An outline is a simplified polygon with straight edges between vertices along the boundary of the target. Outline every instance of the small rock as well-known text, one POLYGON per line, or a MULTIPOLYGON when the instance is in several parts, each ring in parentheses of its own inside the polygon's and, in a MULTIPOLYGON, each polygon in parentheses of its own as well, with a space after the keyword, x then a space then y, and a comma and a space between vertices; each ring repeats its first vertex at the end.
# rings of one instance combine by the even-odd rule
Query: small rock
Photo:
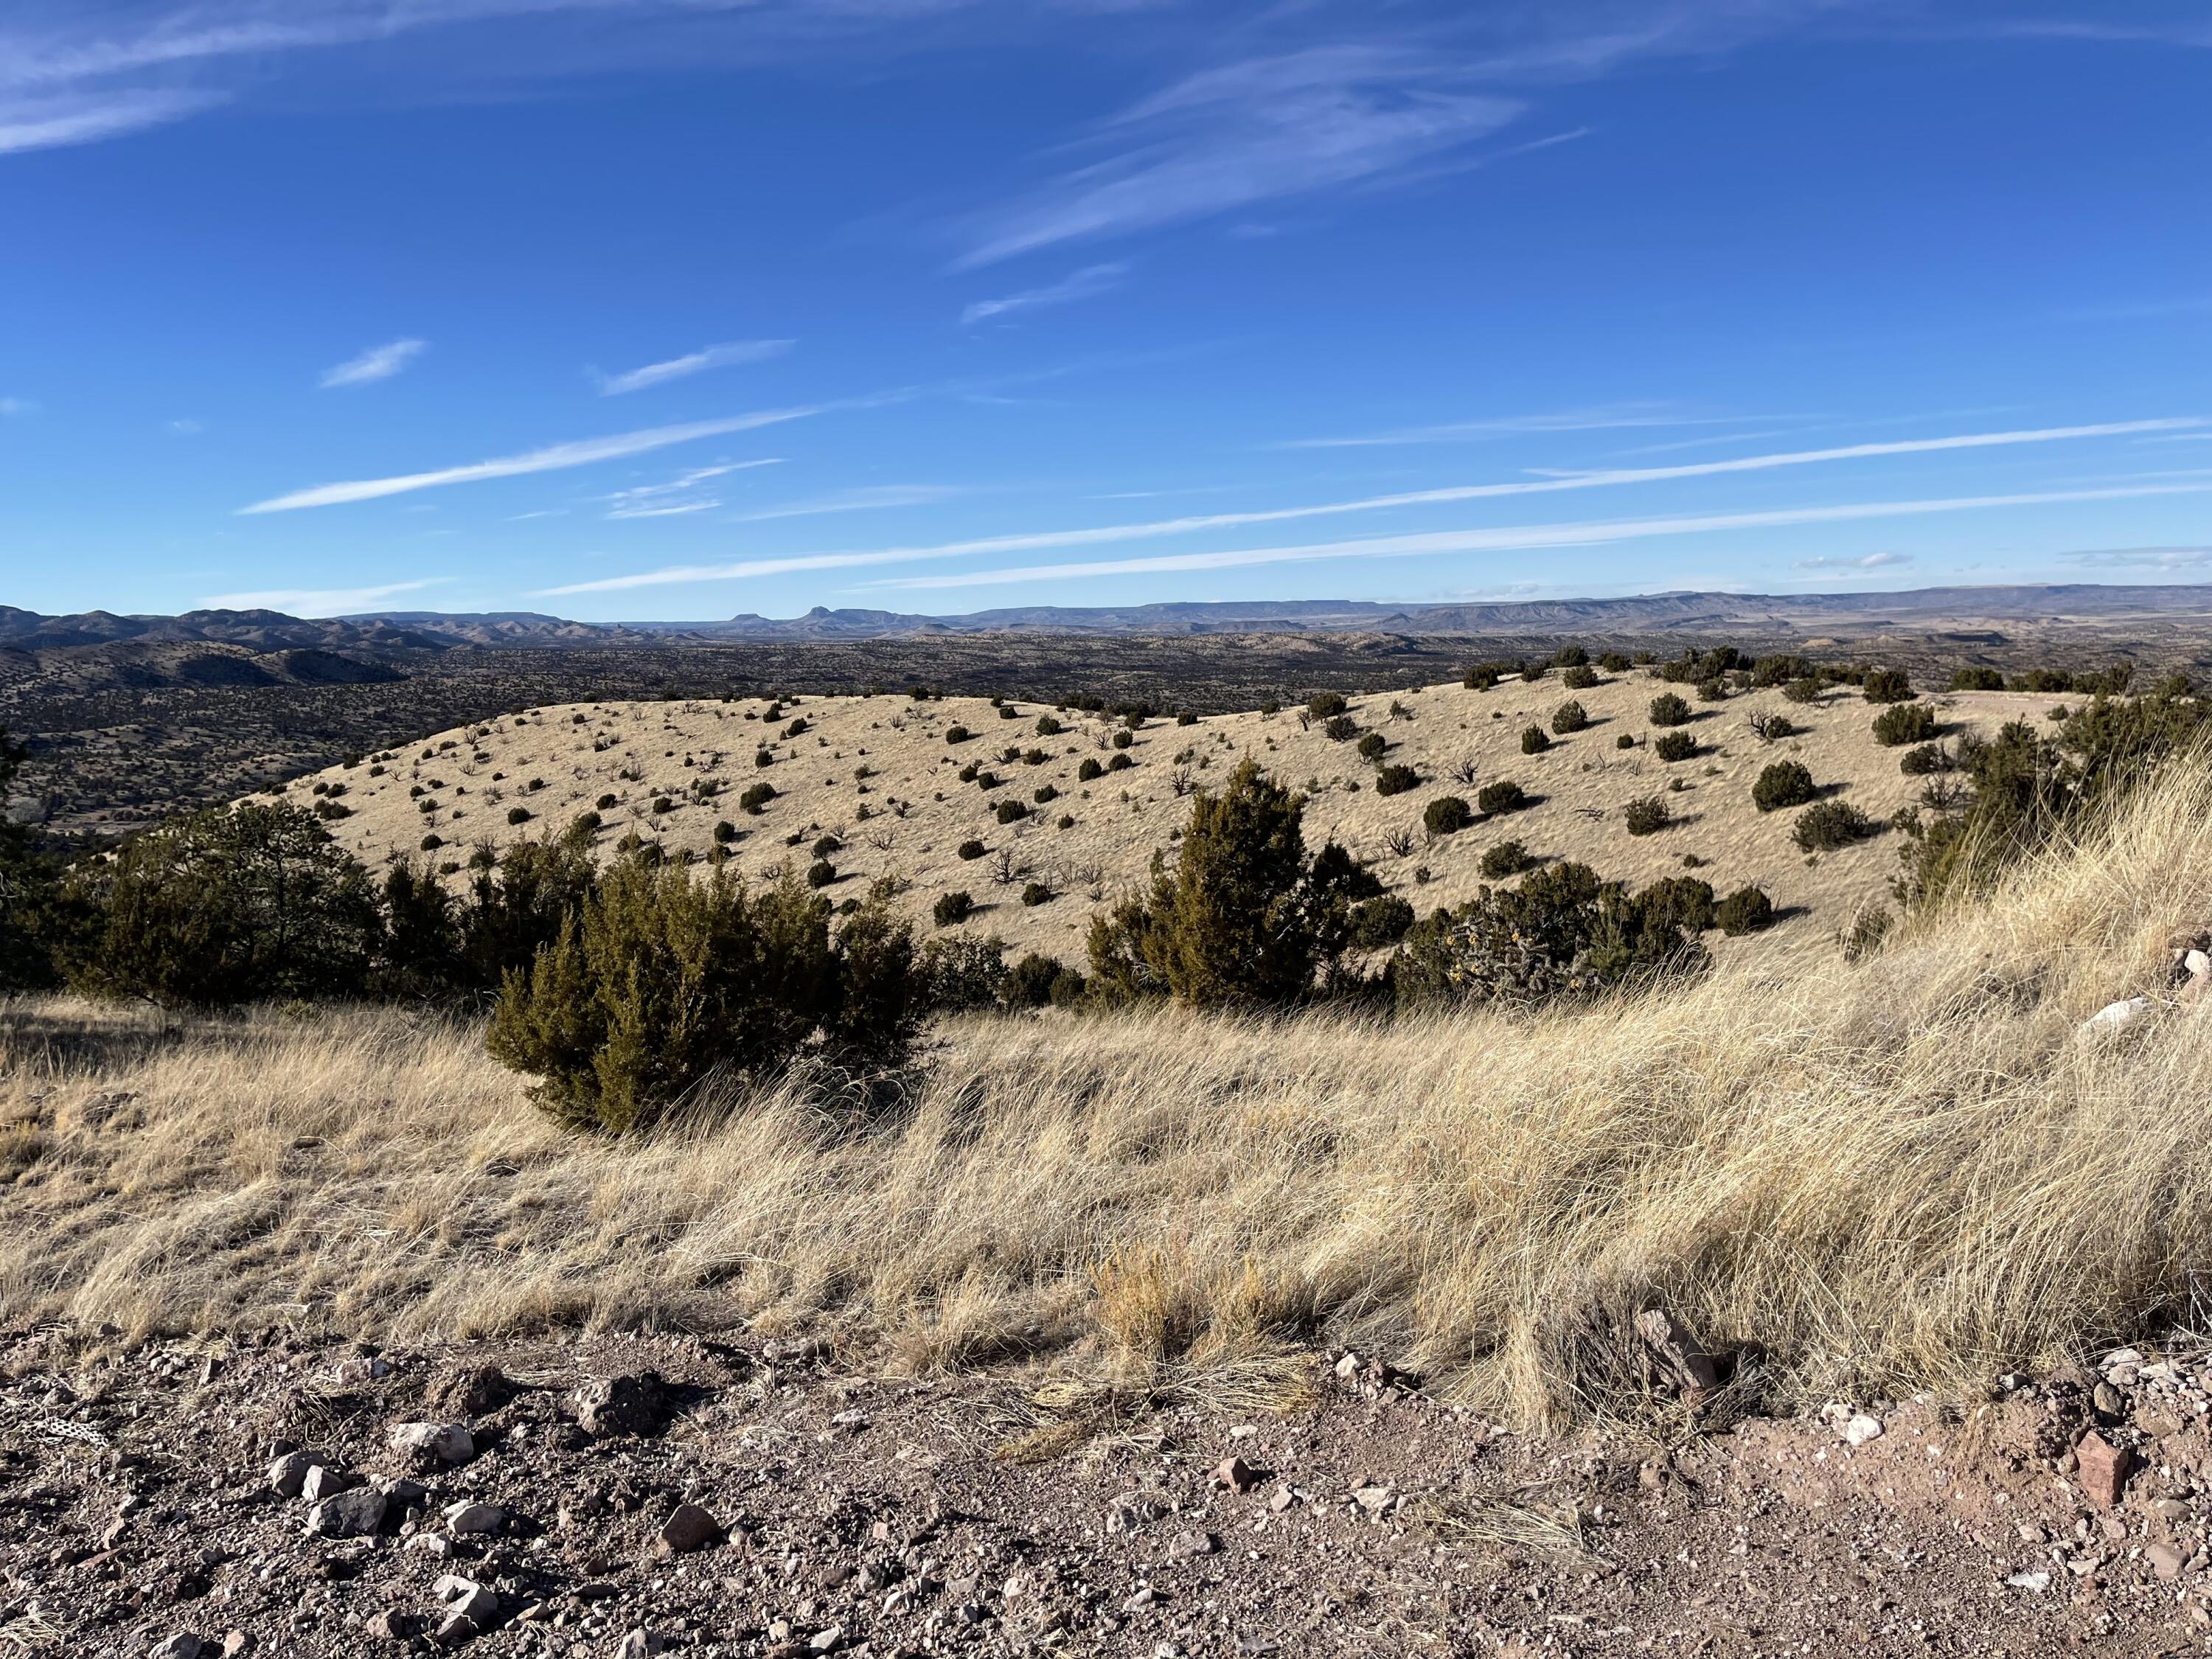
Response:
POLYGON ((1870 1415, 1860 1414, 1853 1417, 1843 1428, 1843 1437, 1850 1446, 1858 1447, 1881 1437, 1885 1432, 1883 1424, 1870 1415))
POLYGON ((334 1469, 325 1465, 317 1464, 308 1469, 301 1484, 300 1495, 309 1502, 316 1502, 362 1486, 362 1478, 356 1474, 334 1469))
POLYGON ((1286 1484, 1278 1488, 1269 1498, 1268 1507, 1272 1512, 1279 1514, 1290 1509, 1297 1500, 1296 1490, 1286 1484))
POLYGON ((449 1615, 443 1620, 434 1635, 433 1640, 441 1646, 459 1646, 474 1639, 482 1633, 482 1626, 465 1614, 456 1613, 449 1615))
POLYGON ((277 1457, 270 1464, 267 1477, 270 1486, 279 1496, 288 1498, 300 1498, 307 1476, 316 1467, 317 1460, 304 1451, 293 1451, 277 1457))
POLYGON ((1127 1493, 1115 1499, 1109 1506, 1104 1518, 1104 1529, 1109 1534, 1133 1532, 1159 1519, 1164 1512, 1157 1504, 1142 1493, 1127 1493))
POLYGON ((453 1467, 466 1463, 476 1456, 475 1441, 470 1430, 462 1425, 410 1422, 393 1426, 387 1441, 391 1449, 425 1461, 453 1467))
POLYGON ((2125 1412, 2127 1406, 2125 1395, 2110 1382, 2099 1382, 2092 1391, 2092 1405, 2097 1413, 2107 1420, 2116 1420, 2125 1412))
POLYGON ((2182 965, 2191 978, 2202 980, 2212 975, 2212 957, 2201 948, 2190 948, 2182 957, 2182 965))
POLYGON ((665 1423, 669 1407, 666 1388, 659 1374, 650 1372, 595 1380, 578 1389, 575 1398, 579 1425, 593 1435, 651 1434, 665 1423))
POLYGON ((404 1642, 410 1639, 415 1632, 416 1620, 408 1614, 392 1609, 386 1609, 379 1613, 368 1620, 363 1628, 367 1634, 375 1639, 404 1642))
POLYGON ((1334 1372, 1338 1378, 1348 1381, 1357 1376, 1361 1368, 1362 1361, 1355 1352, 1348 1351, 1335 1363, 1334 1372))
POLYGON ((2005 1582, 2008 1586, 2038 1593, 2048 1589, 2051 1580, 2051 1574, 2048 1571, 2036 1570, 2015 1573, 2008 1577, 2005 1582))
POLYGON ((2134 1462, 2133 1453, 2124 1447, 2114 1447, 2094 1431, 2089 1431, 2075 1447, 2079 1479, 2084 1492, 2093 1504, 2106 1509, 2115 1508, 2120 1502, 2134 1462))
POLYGON ((720 1535, 721 1527, 706 1510, 696 1504, 684 1503, 672 1511, 659 1530, 659 1540, 665 1549, 672 1553, 684 1553, 703 1547, 720 1535))
POLYGON ((1171 1559, 1185 1559, 1205 1556, 1217 1553, 1221 1547, 1220 1540, 1211 1533, 1193 1530, 1178 1534, 1169 1541, 1169 1553, 1171 1559))
POLYGON ((180 1632, 150 1650, 152 1659, 198 1659, 210 1650, 207 1644, 197 1635, 180 1632))
POLYGON ((1638 1334, 1673 1376, 1680 1390, 1694 1401, 1702 1399, 1720 1385, 1719 1366, 1686 1326, 1658 1307, 1638 1312, 1633 1322, 1638 1334))
POLYGON ((496 1620, 501 1601, 497 1592, 481 1583, 454 1575, 441 1576, 434 1586, 434 1592, 452 1613, 464 1617, 483 1628, 496 1620))
POLYGON ((227 1632, 221 1650, 225 1659, 236 1659, 252 1651, 255 1644, 252 1637, 244 1630, 234 1628, 227 1632))
POLYGON ((1222 1461, 1212 1472, 1211 1479, 1215 1486, 1242 1492, 1248 1491, 1257 1482, 1257 1474, 1242 1458, 1233 1456, 1222 1461))
POLYGON ((407 1539, 404 1547, 407 1550, 424 1553, 437 1559, 449 1559, 456 1550, 451 1540, 441 1534, 434 1533, 418 1533, 407 1539))
POLYGON ((1121 1605, 1121 1610, 1127 1614, 1143 1611, 1153 1606, 1160 1600, 1157 1591, 1148 1585, 1139 1589, 1126 1599, 1121 1605))
POLYGON ((1390 1507, 1396 1497, 1395 1487, 1387 1483, 1380 1485, 1371 1484, 1361 1486, 1353 1492, 1354 1500, 1360 1507, 1372 1513, 1377 1513, 1390 1507))
POLYGON ((2179 1577, 2183 1569, 2185 1558, 2179 1550, 2165 1544, 2154 1544, 2143 1549, 2142 1559, 2152 1568, 2157 1578, 2162 1583, 2172 1583, 2179 1577))
POLYGON ((807 1647, 812 1653, 827 1654, 836 1651, 842 1644, 844 1634, 842 1626, 832 1626, 817 1632, 808 1640, 807 1647))
POLYGON ((506 1512, 496 1505, 472 1501, 463 1501, 449 1506, 445 1512, 447 1531, 458 1535, 496 1534, 505 1528, 507 1522, 506 1512))
POLYGON ((647 1659, 647 1656, 658 1655, 665 1650, 665 1643, 659 1634, 642 1628, 630 1630, 623 1638, 617 1652, 617 1659, 647 1659))
POLYGON ((365 1536, 375 1533, 383 1522, 388 1502, 382 1493, 370 1486, 360 1486, 323 1499, 312 1507, 307 1520, 308 1531, 319 1535, 335 1538, 365 1536))
POLYGON ((2138 995, 2110 1003, 2083 1022, 2081 1029, 2085 1034, 2098 1035, 2112 1033, 2123 1030, 2151 1012, 2154 1005, 2148 996, 2138 995))

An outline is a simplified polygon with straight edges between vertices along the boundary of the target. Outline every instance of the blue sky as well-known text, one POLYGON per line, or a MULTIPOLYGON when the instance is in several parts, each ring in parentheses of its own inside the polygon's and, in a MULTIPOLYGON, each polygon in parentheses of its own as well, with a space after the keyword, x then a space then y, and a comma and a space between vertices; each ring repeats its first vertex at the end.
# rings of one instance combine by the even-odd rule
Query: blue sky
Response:
POLYGON ((263 604, 294 611, 533 609, 597 620, 787 615, 816 604, 950 612, 1006 605, 1319 596, 1418 602, 1717 586, 1778 591, 2020 580, 2201 581, 2212 568, 2212 5, 2143 0, 1528 0, 1455 4, 1196 0, 9 0, 0 36, 0 602, 49 611, 263 604))

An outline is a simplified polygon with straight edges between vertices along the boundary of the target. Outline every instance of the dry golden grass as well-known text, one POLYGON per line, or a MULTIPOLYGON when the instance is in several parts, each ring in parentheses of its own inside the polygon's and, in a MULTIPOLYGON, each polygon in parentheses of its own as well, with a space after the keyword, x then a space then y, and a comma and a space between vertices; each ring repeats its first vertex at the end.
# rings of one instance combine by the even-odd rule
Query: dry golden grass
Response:
POLYGON ((641 1324, 826 1323, 890 1364, 926 1368, 1073 1352, 1080 1370, 1265 1389, 1277 1345, 1325 1334, 1430 1373, 1472 1404, 1529 1424, 1617 1408, 1633 1378, 1620 1355, 1629 1315, 1656 1298, 1713 1340, 1764 1343, 1783 1382, 1802 1389, 1962 1387, 2184 1316, 2191 1271, 2212 1265, 2212 1025, 2190 1004, 2106 1041, 2080 1036, 2082 1018, 2121 994, 2164 987, 2166 931, 2212 915, 2212 768, 2172 775, 2087 846, 2025 872, 1993 899, 1910 929, 1864 963, 1826 960, 1784 975, 1753 962, 1606 1008, 1527 1019, 1488 1012, 1382 1026, 1323 1015, 1273 1021, 1140 1016, 975 1020, 945 1030, 906 1110, 856 1127, 794 1085, 756 1098, 727 1125, 613 1148, 556 1133, 482 1051, 478 1029, 369 1010, 160 1030, 147 1016, 52 1001, 13 1007, 0 1059, 0 1321, 67 1315, 137 1329, 279 1322, 397 1335, 641 1324))

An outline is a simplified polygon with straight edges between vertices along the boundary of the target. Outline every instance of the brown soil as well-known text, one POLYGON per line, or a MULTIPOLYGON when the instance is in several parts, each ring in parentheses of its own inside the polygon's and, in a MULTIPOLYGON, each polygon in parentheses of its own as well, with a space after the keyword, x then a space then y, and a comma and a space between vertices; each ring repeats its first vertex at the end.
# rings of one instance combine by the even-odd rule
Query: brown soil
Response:
POLYGON ((450 1617, 434 1586, 448 1573, 484 1588, 482 1628, 451 1626, 446 1642, 511 1655, 1057 1653, 1144 1656, 1401 1654, 2182 1654, 2208 1646, 2204 1400, 2192 1366, 2108 1368, 2102 1433, 2142 1456, 2117 1510, 2084 1498, 2069 1449, 2094 1419, 2089 1373, 2021 1388, 1988 1406, 1861 1402, 1819 1418, 1686 1425, 1672 1448, 1626 1430, 1562 1443, 1509 1434, 1370 1364, 1309 1361, 1301 1400, 1279 1415, 1188 1404, 1098 1411, 1075 1433, 1008 1382, 881 1380, 799 1343, 726 1345, 676 1337, 447 1346, 379 1357, 272 1339, 241 1346, 157 1343, 131 1350, 50 1327, 9 1338, 0 1406, 0 1650, 77 1655, 224 1650, 313 1656, 430 1649, 450 1617), (307 1531, 307 1504, 270 1489, 270 1455, 295 1445, 368 1476, 413 1476, 428 1490, 368 1536, 331 1540, 307 1531), (665 1422, 592 1436, 578 1425, 580 1384, 651 1370, 665 1379, 665 1422), (420 1419, 470 1425, 478 1452, 458 1468, 410 1470, 386 1444, 392 1425, 420 1419), (681 1555, 657 1540, 683 1502, 705 1509, 715 1534, 681 1555), (443 1513, 463 1498, 499 1506, 507 1518, 496 1534, 450 1536, 443 1513), (1866 1412, 1885 1426, 1854 1448, 1841 1423, 1866 1412), (1233 1486, 1212 1477, 1226 1458, 1244 1465, 1233 1486))

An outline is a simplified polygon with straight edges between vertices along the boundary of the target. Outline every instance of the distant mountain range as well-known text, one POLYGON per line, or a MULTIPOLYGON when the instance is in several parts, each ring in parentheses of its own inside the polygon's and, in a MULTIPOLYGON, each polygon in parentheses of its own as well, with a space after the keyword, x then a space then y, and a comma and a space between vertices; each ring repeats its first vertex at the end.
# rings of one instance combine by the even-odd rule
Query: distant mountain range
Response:
MULTIPOLYGON (((269 610, 200 610, 171 617, 91 612, 57 617, 0 605, 0 651, 44 652, 131 643, 242 647, 248 653, 361 651, 379 660, 466 648, 567 647, 969 635, 992 633, 1188 636, 1236 634, 1360 633, 1414 635, 1708 634, 1732 629, 1772 633, 1972 626, 2098 619, 2212 617, 2212 586, 2069 584, 1948 587, 1890 592, 1775 595, 1702 592, 1518 602, 1398 605, 1349 600, 1231 601, 1087 608, 1036 605, 945 617, 817 607, 790 620, 742 613, 726 621, 586 623, 534 612, 455 613, 406 611, 309 620, 269 610)), ((309 660, 300 663, 305 678, 340 670, 309 660)))

